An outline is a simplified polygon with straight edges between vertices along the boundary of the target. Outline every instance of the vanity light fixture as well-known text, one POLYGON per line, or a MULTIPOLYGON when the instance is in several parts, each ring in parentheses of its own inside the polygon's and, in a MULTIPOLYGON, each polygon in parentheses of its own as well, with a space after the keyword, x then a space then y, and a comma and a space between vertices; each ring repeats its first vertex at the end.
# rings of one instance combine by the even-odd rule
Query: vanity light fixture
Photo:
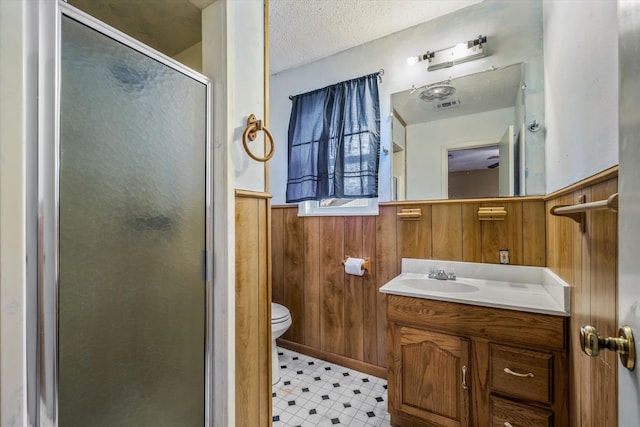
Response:
POLYGON ((428 61, 427 71, 432 71, 453 66, 462 63, 477 59, 486 56, 486 49, 487 37, 480 35, 478 38, 447 48, 436 51, 428 51, 424 54, 417 56, 408 58, 407 64, 412 65, 424 61, 428 61))

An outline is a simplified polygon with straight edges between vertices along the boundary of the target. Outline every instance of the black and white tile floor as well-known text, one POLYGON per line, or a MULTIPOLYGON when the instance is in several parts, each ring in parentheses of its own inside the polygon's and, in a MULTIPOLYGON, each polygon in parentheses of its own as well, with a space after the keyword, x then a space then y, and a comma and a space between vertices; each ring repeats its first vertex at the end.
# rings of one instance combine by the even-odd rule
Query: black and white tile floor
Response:
POLYGON ((351 427, 368 426, 390 426, 390 416, 387 410, 387 381, 288 350, 280 348, 278 350, 281 368, 281 379, 273 388, 273 427, 347 426, 351 427))

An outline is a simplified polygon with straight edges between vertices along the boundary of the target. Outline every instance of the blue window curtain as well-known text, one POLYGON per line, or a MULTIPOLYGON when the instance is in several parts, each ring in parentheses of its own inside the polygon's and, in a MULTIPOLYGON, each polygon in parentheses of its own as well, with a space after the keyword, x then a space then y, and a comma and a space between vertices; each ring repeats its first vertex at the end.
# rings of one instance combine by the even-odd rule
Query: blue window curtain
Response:
POLYGON ((378 73, 340 83, 293 97, 288 136, 288 157, 289 155, 286 201, 292 203, 308 200, 320 200, 328 198, 373 198, 378 196, 378 179, 380 132, 380 114, 378 90, 378 73))

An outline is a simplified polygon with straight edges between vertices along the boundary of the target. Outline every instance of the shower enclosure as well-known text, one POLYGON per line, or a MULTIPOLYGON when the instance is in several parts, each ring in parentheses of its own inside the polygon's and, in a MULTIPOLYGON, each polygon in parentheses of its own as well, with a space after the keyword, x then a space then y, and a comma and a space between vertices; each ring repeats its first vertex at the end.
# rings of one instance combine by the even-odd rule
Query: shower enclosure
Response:
POLYGON ((30 397, 29 417, 32 425, 69 427, 168 426, 201 426, 210 424, 212 363, 211 350, 212 313, 210 104, 211 84, 206 78, 63 3, 56 5, 56 40, 51 41, 55 56, 47 82, 56 111, 47 114, 51 139, 38 144, 38 334, 27 345, 40 356, 29 375, 30 397))

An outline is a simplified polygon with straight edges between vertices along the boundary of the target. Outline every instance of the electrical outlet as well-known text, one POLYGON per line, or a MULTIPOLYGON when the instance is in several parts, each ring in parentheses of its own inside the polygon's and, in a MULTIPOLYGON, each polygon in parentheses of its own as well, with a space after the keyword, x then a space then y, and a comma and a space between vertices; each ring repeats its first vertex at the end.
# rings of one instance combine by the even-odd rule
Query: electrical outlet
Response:
POLYGON ((499 252, 499 260, 500 264, 509 264, 509 250, 507 249, 500 249, 499 252))

